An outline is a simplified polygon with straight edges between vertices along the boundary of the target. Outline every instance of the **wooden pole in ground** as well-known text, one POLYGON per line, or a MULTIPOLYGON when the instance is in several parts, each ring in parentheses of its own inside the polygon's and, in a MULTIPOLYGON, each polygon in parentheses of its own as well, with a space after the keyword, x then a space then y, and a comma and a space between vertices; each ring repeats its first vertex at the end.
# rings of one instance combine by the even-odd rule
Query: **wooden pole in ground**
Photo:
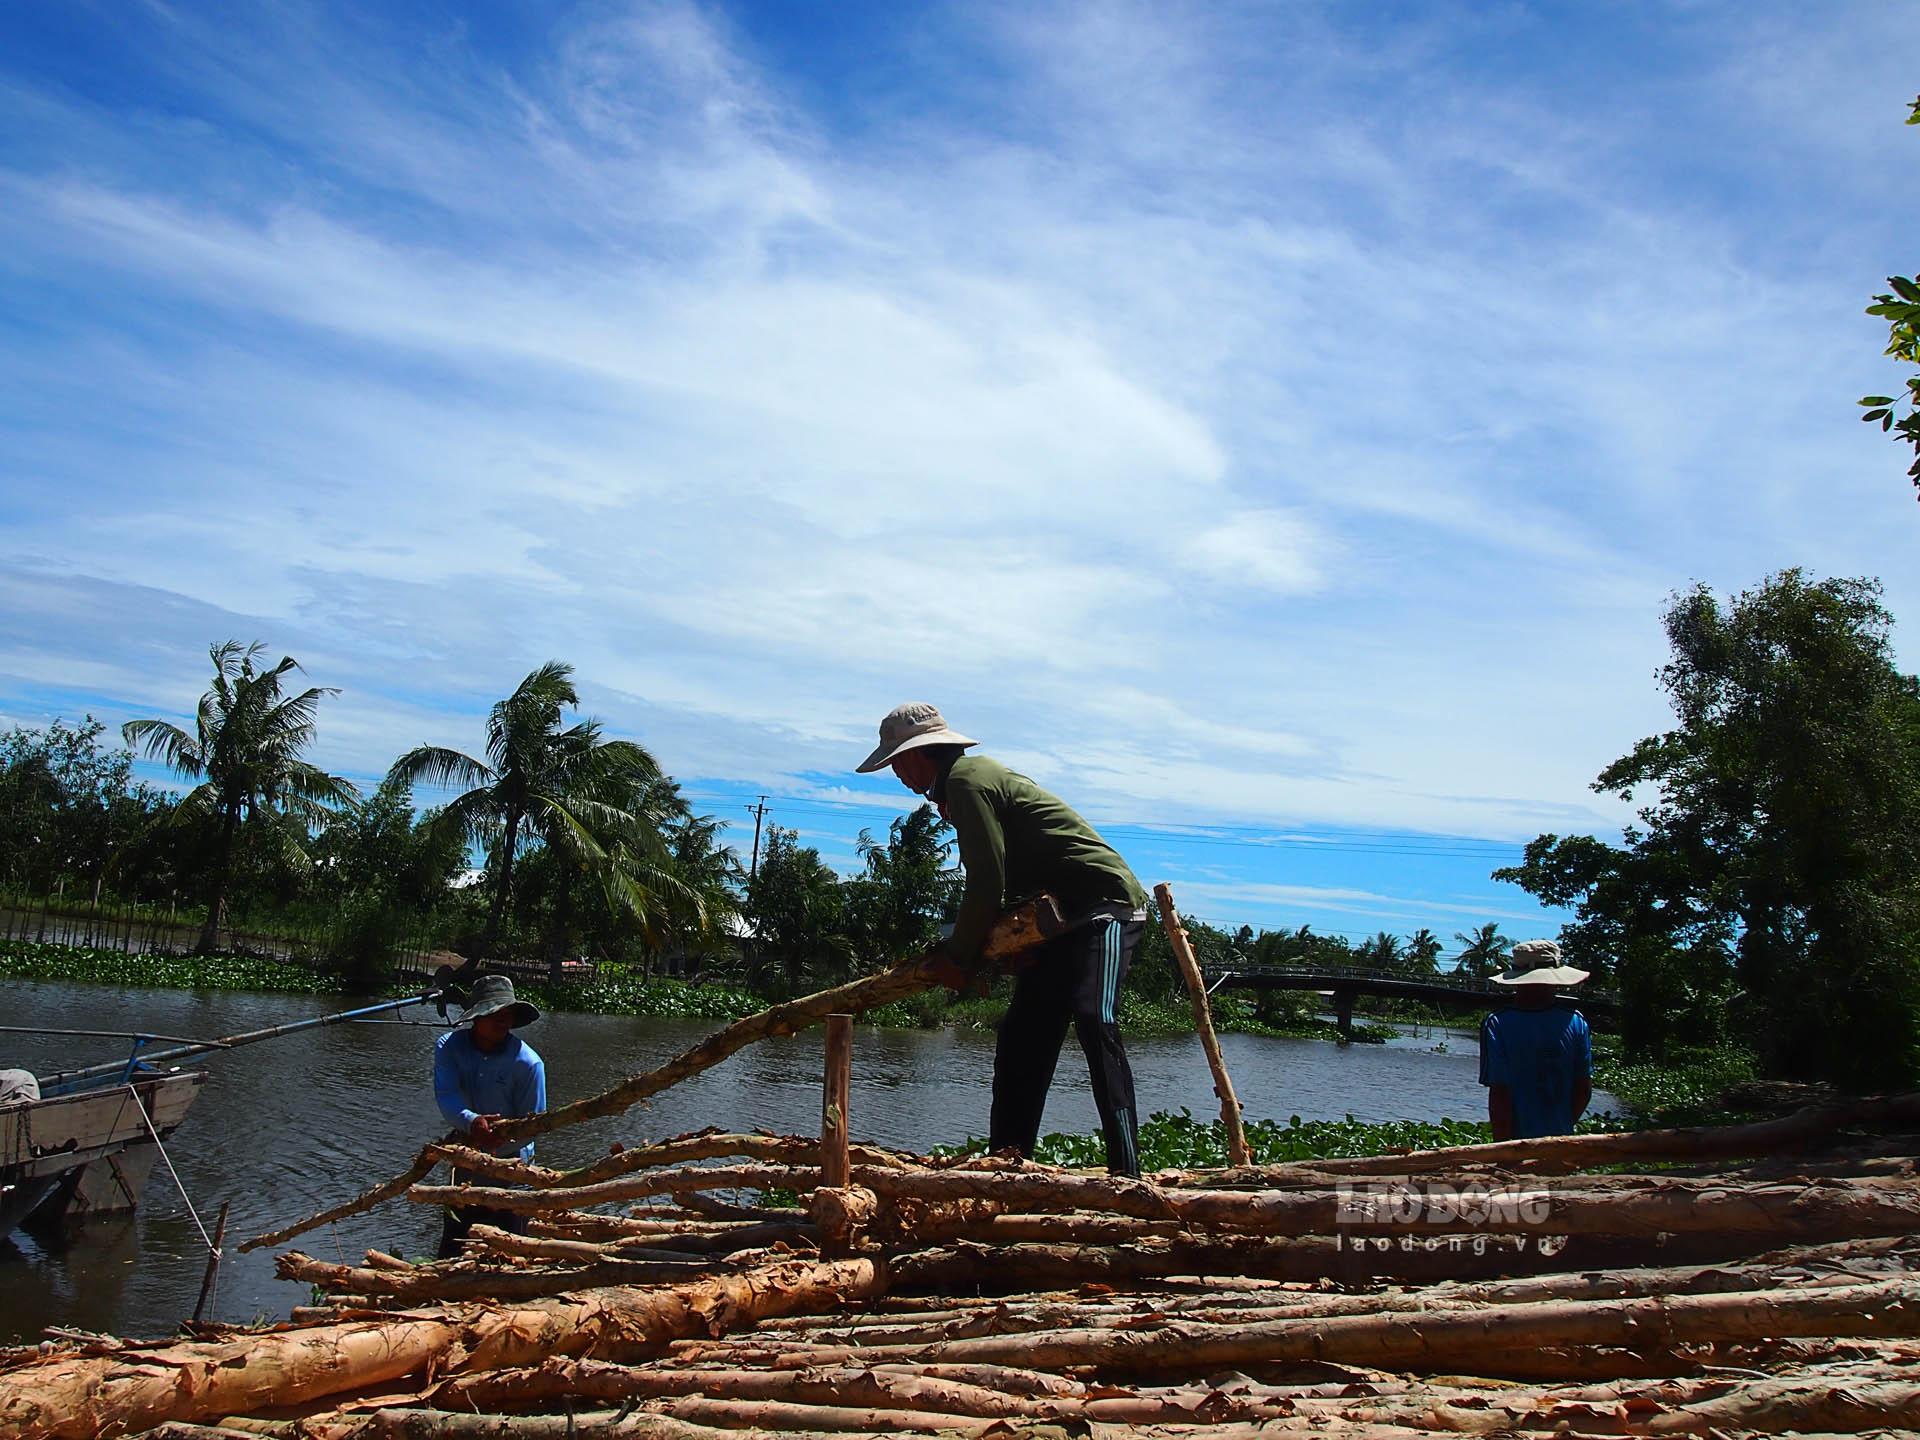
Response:
POLYGON ((222 1253, 221 1248, 228 1216, 230 1201, 223 1200, 217 1215, 207 1264, 197 1302, 191 1319, 196 1323, 200 1322, 214 1289, 222 1253))
POLYGON ((1235 1166, 1248 1165, 1251 1157, 1242 1122, 1241 1107, 1224 1063, 1212 1023, 1206 987, 1186 931, 1181 925, 1169 884, 1163 882, 1155 886, 1155 895, 1163 925, 1188 988, 1196 1026, 1213 1077, 1215 1093, 1219 1097, 1226 1138, 1229 1163, 1235 1166))
POLYGON ((820 1162, 822 1185, 839 1189, 848 1185, 850 1173, 848 1106, 853 1017, 848 1014, 834 1014, 827 1017, 820 1162))

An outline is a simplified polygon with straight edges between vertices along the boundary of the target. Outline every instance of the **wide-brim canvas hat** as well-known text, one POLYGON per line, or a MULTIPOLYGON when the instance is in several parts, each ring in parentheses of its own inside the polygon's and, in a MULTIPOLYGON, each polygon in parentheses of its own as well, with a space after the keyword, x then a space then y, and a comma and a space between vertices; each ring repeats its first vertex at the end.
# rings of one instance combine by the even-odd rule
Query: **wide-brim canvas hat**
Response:
POLYGON ((1506 986, 1535 985, 1562 986, 1578 985, 1588 979, 1591 972, 1562 964, 1560 948, 1556 942, 1549 940, 1532 940, 1516 943, 1511 952, 1508 971, 1493 977, 1493 983, 1506 986))
POLYGON ((487 975, 479 978, 474 984, 471 1000, 462 1013, 459 1024, 464 1026, 478 1019, 504 1011, 510 1011, 512 1028, 519 1028, 540 1019, 540 1012, 530 1003, 516 999, 511 978, 498 975, 487 975))
POLYGON ((907 702, 890 711, 879 724, 879 744, 868 757, 856 767, 856 773, 869 773, 883 768, 899 755, 911 750, 931 745, 953 745, 969 747, 980 743, 951 729, 935 706, 925 702, 907 702))

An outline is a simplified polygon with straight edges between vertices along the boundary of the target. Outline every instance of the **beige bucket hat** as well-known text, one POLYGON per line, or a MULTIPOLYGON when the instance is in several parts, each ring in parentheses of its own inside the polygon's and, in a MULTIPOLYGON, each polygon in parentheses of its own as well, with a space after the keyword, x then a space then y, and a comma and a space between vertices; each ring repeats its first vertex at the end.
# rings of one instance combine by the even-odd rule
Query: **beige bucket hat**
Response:
POLYGON ((1538 939, 1519 942, 1513 946, 1507 973, 1493 977, 1493 983, 1508 986, 1533 985, 1564 986, 1577 985, 1589 978, 1590 972, 1562 964, 1560 947, 1553 940, 1538 939))
POLYGON ((532 1004, 516 998, 511 978, 499 975, 483 975, 474 983, 471 1000, 462 1013, 457 1025, 465 1026, 480 1018, 505 1011, 510 1015, 512 1029, 531 1024, 540 1018, 540 1012, 532 1004))
POLYGON ((907 702, 896 707, 884 717, 879 726, 879 744, 867 758, 856 767, 856 773, 871 773, 884 767, 900 754, 923 746, 944 744, 970 747, 979 743, 949 728, 937 707, 927 702, 907 702))

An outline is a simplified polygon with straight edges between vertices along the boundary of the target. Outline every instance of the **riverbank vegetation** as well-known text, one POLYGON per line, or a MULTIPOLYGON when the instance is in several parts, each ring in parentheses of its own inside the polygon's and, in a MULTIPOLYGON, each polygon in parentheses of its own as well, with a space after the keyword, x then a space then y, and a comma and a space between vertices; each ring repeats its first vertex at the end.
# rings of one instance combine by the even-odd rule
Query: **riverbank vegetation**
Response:
POLYGON ((1890 616, 1875 581, 1842 579, 1815 582, 1790 569, 1725 603, 1701 586, 1676 597, 1664 618, 1672 657, 1659 674, 1677 721, 1601 771, 1592 788, 1640 803, 1637 822, 1616 846, 1591 836, 1543 834, 1527 846, 1523 864, 1495 873, 1575 915, 1562 937, 1567 957, 1619 993, 1625 1051, 1636 1060, 1666 1061, 1688 1048, 1733 1045, 1755 1051, 1762 1074, 1862 1091, 1920 1084, 1920 683, 1894 666, 1890 616))
MULTIPOLYGON (((934 941, 961 887, 950 828, 926 805, 859 839, 860 870, 840 876, 792 830, 770 826, 751 872, 645 750, 581 716, 569 666, 540 666, 491 709, 477 753, 430 745, 408 750, 366 794, 308 761, 327 689, 293 687, 297 665, 230 642, 212 648, 213 677, 190 730, 159 719, 132 722, 123 734, 197 786, 184 795, 135 779, 131 751, 106 744, 98 721, 0 733, 0 935, 301 962, 308 983, 232 964, 217 972, 295 989, 378 988, 401 966, 422 974, 458 954, 545 972, 544 1004, 613 1013, 729 1016, 873 972, 934 941), (12 923, 23 906, 39 925, 12 923)), ((1604 1087, 1648 1110, 1705 1104, 1733 1071, 1854 1090, 1920 1084, 1920 685, 1893 666, 1890 619, 1871 580, 1812 581, 1790 570, 1725 603, 1703 588, 1676 597, 1664 620, 1673 658, 1660 675, 1677 722, 1601 772, 1594 789, 1642 802, 1620 845, 1589 836, 1540 835, 1500 877, 1575 915, 1561 937, 1568 957, 1617 998, 1623 1031, 1604 1087)), ((1292 967, 1401 976, 1486 975, 1504 963, 1511 943, 1494 923, 1457 931, 1450 946, 1430 930, 1352 940, 1303 928, 1229 929, 1182 917, 1202 966, 1211 973, 1292 967)), ((1123 995, 1123 1024, 1139 1035, 1190 1031, 1183 985, 1162 927, 1148 924, 1123 995)), ((1218 1028, 1262 1035, 1325 1036, 1332 1030, 1313 991, 1216 992, 1218 1028)), ((1005 1004, 1007 981, 984 997, 919 996, 868 1018, 897 1025, 991 1025, 1005 1004)), ((216 983, 213 960, 73 960, 67 974, 172 976, 143 983, 216 983)), ((1445 1018, 1422 1001, 1362 1000, 1372 1020, 1427 1025, 1445 1018)))

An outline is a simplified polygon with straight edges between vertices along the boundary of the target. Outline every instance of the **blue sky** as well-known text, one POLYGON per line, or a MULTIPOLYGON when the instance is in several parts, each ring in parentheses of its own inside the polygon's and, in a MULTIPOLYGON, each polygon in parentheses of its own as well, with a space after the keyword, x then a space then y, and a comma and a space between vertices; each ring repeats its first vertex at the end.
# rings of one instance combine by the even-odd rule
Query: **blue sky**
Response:
POLYGON ((1540 830, 1616 833, 1628 808, 1586 788, 1596 771, 1667 720, 1654 680, 1665 597, 1693 581, 1738 590, 1785 566, 1883 577, 1894 615, 1914 623, 1919 520, 1896 448, 1855 420, 1854 398, 1898 385, 1865 301, 1889 272, 1911 273, 1915 11, 1852 3, 1282 4, 207 4, 74 1, 0 10, 0 722, 189 713, 215 639, 261 639, 343 693, 325 709, 318 761, 363 781, 422 740, 475 748, 485 706, 550 656, 576 664, 593 714, 648 745, 711 811, 739 820, 754 794, 843 867, 861 826, 883 829, 905 792, 848 772, 891 704, 921 697, 1102 823, 1139 870, 1207 919, 1347 931, 1551 930, 1554 921, 1486 874, 1540 830))

